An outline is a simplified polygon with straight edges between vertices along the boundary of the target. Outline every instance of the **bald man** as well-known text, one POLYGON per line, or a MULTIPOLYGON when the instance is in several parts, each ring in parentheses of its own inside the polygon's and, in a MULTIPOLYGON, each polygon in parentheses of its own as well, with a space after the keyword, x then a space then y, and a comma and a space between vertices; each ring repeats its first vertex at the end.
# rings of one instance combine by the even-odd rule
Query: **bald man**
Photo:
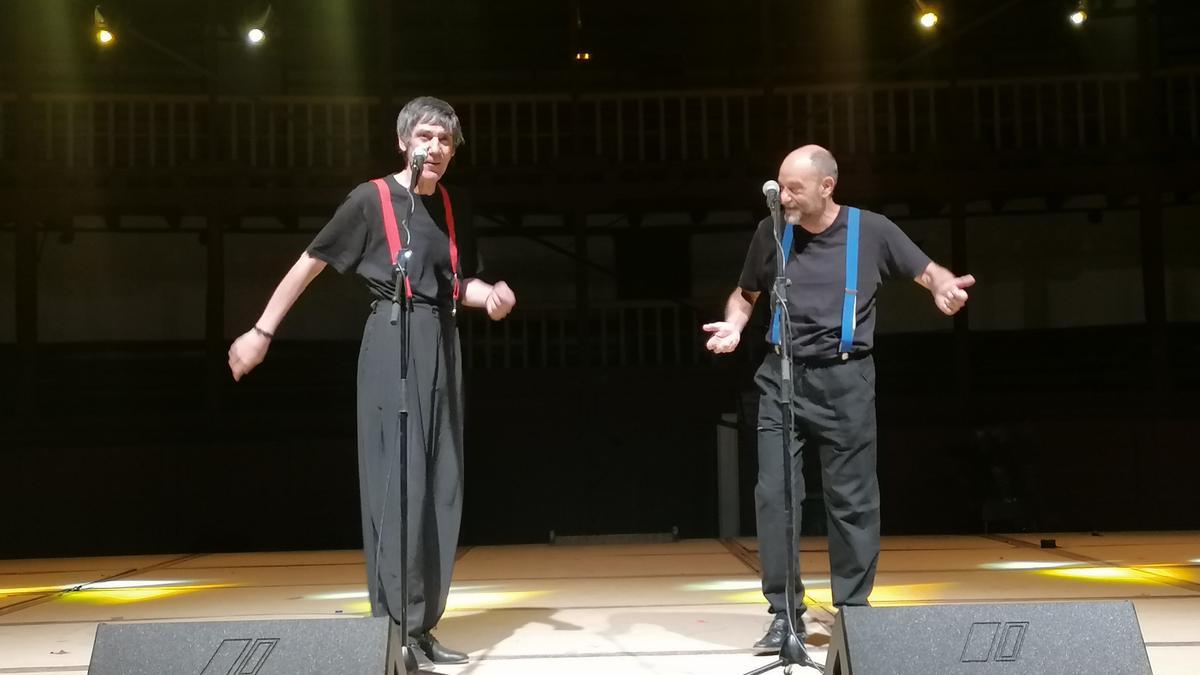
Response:
MULTIPOLYGON (((873 586, 880 546, 879 493, 876 472, 875 372, 872 356, 877 292, 884 279, 910 278, 931 292, 936 309, 951 316, 963 307, 974 279, 970 275, 958 277, 930 260, 892 221, 879 214, 840 205, 832 197, 838 181, 837 163, 829 150, 811 145, 796 149, 787 156, 779 168, 780 199, 791 240, 785 263, 787 316, 773 317, 767 341, 788 340, 793 358, 792 400, 795 414, 791 447, 795 524, 799 527, 804 488, 801 450, 807 443, 815 446, 820 458, 828 526, 832 595, 835 606, 866 605, 873 586), (847 252, 852 212, 858 222, 857 279, 847 280, 847 252)), ((789 549, 785 530, 780 381, 781 359, 777 349, 769 351, 754 378, 760 393, 758 428, 759 475, 755 494, 763 591, 776 618, 754 648, 766 653, 778 651, 787 631, 785 592, 789 549)), ((772 290, 777 273, 777 245, 770 217, 759 222, 736 288, 727 301, 724 320, 702 326, 710 335, 706 347, 715 354, 735 351, 758 296, 772 290)), ((802 615, 804 590, 797 571, 795 606, 802 615)), ((803 632, 803 621, 796 620, 796 631, 803 632)))

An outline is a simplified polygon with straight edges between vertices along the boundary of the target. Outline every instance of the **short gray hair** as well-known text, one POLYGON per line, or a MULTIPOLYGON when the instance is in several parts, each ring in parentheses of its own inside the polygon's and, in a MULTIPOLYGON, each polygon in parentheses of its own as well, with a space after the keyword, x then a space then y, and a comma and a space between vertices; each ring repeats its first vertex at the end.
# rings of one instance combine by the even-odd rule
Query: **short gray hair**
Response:
POLYGON ((820 148, 813 151, 810 157, 810 162, 817 170, 822 177, 827 176, 832 177, 836 183, 838 179, 838 166, 836 161, 831 153, 823 148, 820 148))
POLYGON ((451 105, 445 101, 431 96, 422 96, 411 100, 405 105, 397 116, 396 125, 397 136, 399 141, 406 143, 410 140, 415 127, 420 124, 431 124, 442 126, 450 133, 455 147, 462 145, 465 141, 458 116, 451 105))

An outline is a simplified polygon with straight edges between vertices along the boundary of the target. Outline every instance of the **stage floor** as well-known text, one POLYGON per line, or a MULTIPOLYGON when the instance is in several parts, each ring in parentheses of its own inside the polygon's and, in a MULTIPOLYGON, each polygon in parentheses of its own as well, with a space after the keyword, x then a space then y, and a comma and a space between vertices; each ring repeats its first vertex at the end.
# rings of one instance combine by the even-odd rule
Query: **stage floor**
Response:
MULTIPOLYGON (((477 547, 461 550, 448 610, 436 634, 449 646, 472 652, 470 665, 440 666, 431 672, 491 675, 561 673, 739 674, 770 662, 748 649, 770 622, 758 584, 755 540, 685 540, 676 543, 477 547)), ((174 555, 0 561, 0 674, 86 673, 97 622, 132 621, 350 617, 368 614, 361 552, 355 551, 174 555)), ((1200 673, 1200 533, 1054 533, 983 536, 885 537, 872 605, 941 603, 1132 599, 1155 674, 1200 673), (1041 539, 1055 539, 1058 548, 1040 548, 1041 539)), ((809 597, 809 652, 824 662, 832 622, 824 539, 804 538, 800 562, 809 597)))

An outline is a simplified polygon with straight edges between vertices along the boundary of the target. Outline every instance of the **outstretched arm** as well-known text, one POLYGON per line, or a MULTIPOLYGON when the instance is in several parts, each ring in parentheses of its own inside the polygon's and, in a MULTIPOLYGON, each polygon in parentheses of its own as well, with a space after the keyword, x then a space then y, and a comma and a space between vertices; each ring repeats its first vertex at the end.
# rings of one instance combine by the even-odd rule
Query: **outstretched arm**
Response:
POLYGON ((740 335, 750 317, 754 304, 760 293, 747 291, 738 286, 731 294, 727 301, 725 311, 725 320, 706 324, 702 327, 704 331, 713 334, 706 343, 706 348, 715 353, 726 353, 734 351, 740 342, 740 335))
POLYGON ((237 338, 229 349, 229 364, 234 380, 238 380, 264 360, 269 347, 271 338, 292 306, 309 284, 328 265, 323 261, 312 257, 305 251, 277 286, 262 314, 252 329, 237 338))
POLYGON ((956 276, 949 270, 930 261, 925 270, 913 280, 931 292, 936 307, 946 315, 954 315, 965 305, 969 297, 965 289, 974 285, 976 280, 972 275, 956 276))

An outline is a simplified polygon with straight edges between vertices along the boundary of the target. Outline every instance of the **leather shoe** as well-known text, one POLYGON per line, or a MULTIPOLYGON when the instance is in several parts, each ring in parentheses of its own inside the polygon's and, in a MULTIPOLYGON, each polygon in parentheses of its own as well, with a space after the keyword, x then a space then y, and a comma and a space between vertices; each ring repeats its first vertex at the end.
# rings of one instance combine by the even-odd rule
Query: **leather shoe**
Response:
MULTIPOLYGON (((761 654, 768 654, 777 653, 780 649, 785 637, 788 633, 786 616, 782 613, 778 613, 773 620, 762 638, 754 644, 753 648, 761 654)), ((797 617, 795 623, 796 631, 802 644, 807 637, 804 624, 801 618, 797 617)))
POLYGON ((469 659, 468 654, 445 647, 428 631, 416 637, 416 644, 434 664, 458 664, 467 663, 469 659))

